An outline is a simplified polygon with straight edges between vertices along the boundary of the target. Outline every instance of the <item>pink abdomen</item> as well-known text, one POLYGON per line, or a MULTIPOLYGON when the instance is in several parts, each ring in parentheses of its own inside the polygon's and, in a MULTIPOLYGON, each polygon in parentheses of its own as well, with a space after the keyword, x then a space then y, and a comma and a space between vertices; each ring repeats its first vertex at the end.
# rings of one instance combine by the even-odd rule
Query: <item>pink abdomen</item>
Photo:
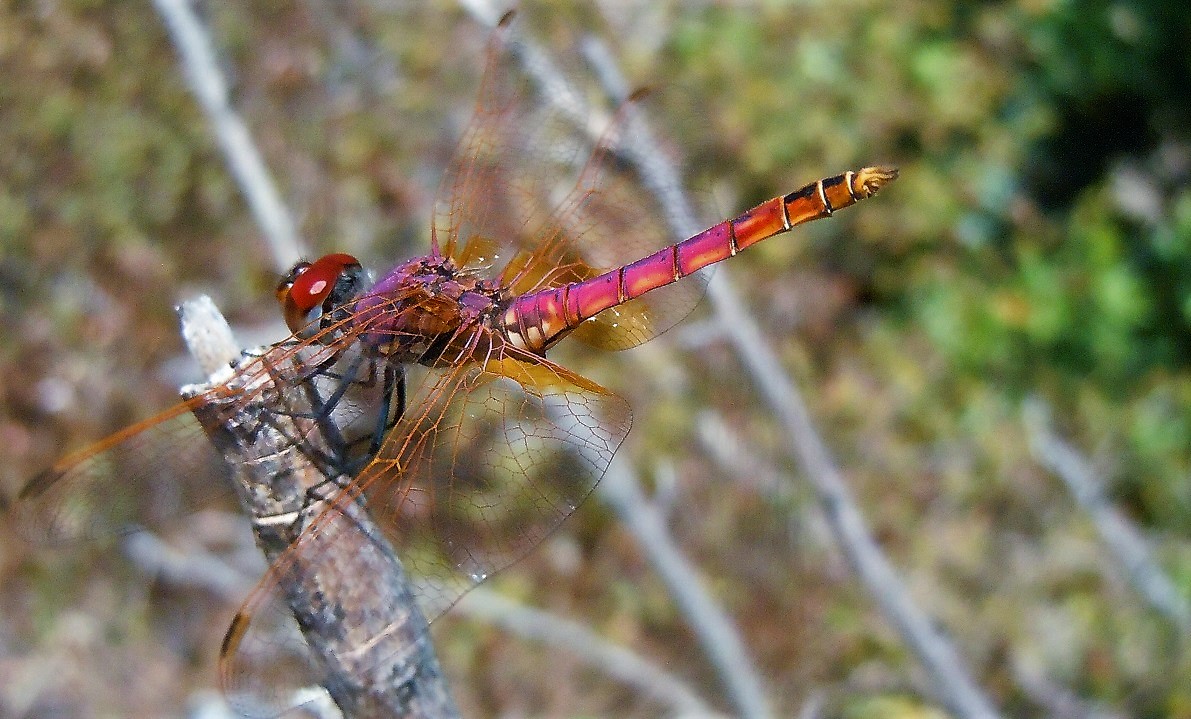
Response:
POLYGON ((896 168, 869 167, 816 181, 788 195, 772 198, 734 219, 725 221, 681 242, 664 248, 644 258, 589 279, 531 293, 511 300, 502 317, 501 328, 513 344, 537 353, 543 352, 582 322, 606 310, 681 279, 765 239, 786 232, 796 225, 829 216, 834 212, 871 196, 883 186, 897 177, 896 168))

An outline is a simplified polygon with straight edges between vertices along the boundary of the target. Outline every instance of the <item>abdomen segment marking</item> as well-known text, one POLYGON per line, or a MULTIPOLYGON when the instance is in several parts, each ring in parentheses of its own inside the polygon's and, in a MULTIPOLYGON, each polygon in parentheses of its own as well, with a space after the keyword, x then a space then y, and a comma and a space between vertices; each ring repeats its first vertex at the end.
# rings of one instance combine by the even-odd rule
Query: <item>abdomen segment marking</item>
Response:
POLYGON ((536 353, 543 352, 578 324, 610 308, 676 281, 710 265, 735 255, 739 251, 804 223, 826 217, 871 196, 898 176, 895 168, 877 166, 843 173, 811 183, 790 194, 770 199, 734 219, 723 222, 692 237, 630 264, 583 281, 531 293, 512 300, 502 318, 502 327, 513 344, 536 353))

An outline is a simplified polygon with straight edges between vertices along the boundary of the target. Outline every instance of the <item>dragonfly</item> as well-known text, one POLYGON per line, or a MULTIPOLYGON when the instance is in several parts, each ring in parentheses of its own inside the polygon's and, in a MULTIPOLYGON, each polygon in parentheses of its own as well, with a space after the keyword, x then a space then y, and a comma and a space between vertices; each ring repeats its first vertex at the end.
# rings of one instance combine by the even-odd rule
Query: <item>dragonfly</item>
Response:
MULTIPOLYGON (((260 616, 285 603, 285 563, 326 553, 339 533, 330 529, 349 504, 362 503, 416 580, 416 597, 427 619, 438 618, 466 591, 520 558, 574 512, 596 486, 631 427, 631 406, 614 392, 547 357, 563 339, 613 351, 637 346, 676 325, 700 301, 707 268, 762 242, 869 198, 899 175, 893 167, 869 166, 820 179, 675 243, 663 218, 668 208, 655 204, 626 159, 641 136, 642 92, 624 101, 596 140, 517 58, 508 16, 491 39, 473 116, 444 172, 434 209, 428 253, 402 262, 373 283, 356 258, 341 252, 296 265, 279 283, 277 297, 292 336, 237 367, 235 378, 58 462, 26 484, 13 507, 28 535, 52 543, 111 536, 131 525, 152 526, 163 521, 141 507, 165 468, 215 455, 191 411, 213 401, 241 407, 273 391, 272 405, 315 401, 307 426, 323 440, 307 452, 327 476, 349 477, 333 487, 327 507, 293 542, 241 607, 226 637, 221 659, 225 688, 260 686, 250 654, 271 642, 260 616)), ((195 492, 200 503, 219 490, 206 484, 195 492)), ((261 426, 277 424, 263 412, 261 426)))

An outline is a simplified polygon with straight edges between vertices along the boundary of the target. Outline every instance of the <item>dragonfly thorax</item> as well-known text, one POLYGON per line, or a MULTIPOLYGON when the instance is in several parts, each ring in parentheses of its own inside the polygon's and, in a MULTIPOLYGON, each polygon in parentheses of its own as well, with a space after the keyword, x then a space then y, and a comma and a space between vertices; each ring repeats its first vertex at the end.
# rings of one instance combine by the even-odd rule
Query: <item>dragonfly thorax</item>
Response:
POLYGON ((496 282, 482 278, 474 272, 459 268, 451 258, 430 255, 412 259, 393 269, 355 303, 354 316, 363 326, 360 335, 371 350, 399 362, 413 362, 431 366, 456 363, 481 356, 492 348, 491 333, 488 329, 504 300, 504 293, 496 282))

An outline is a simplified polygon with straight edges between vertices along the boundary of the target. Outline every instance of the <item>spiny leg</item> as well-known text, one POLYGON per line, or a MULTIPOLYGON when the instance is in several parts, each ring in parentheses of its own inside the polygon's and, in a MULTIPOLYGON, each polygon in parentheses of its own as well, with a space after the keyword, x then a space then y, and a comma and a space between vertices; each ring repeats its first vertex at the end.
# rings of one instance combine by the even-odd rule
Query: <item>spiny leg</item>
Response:
POLYGON ((340 445, 333 459, 327 458, 334 470, 325 474, 328 478, 307 490, 307 502, 318 500, 329 483, 337 487, 344 488, 340 480, 344 477, 353 478, 374 459, 379 452, 387 435, 396 425, 403 415, 406 408, 407 395, 405 368, 401 365, 386 363, 383 373, 382 393, 375 426, 369 435, 340 445), (367 454, 352 457, 353 451, 365 440, 369 441, 367 454))
POLYGON ((402 417, 406 408, 406 376, 404 367, 400 365, 386 364, 383 373, 381 398, 376 417, 375 424, 371 432, 350 442, 344 447, 343 460, 344 473, 354 475, 377 456, 388 434, 402 417), (366 439, 369 446, 364 454, 358 455, 356 451, 366 439))
MULTIPOLYGON (((334 412, 353 383, 367 388, 376 384, 375 362, 369 362, 367 379, 355 380, 362 363, 368 359, 359 354, 352 358, 345 374, 332 373, 329 369, 343 357, 338 353, 314 367, 298 367, 299 371, 295 376, 269 363, 266 370, 274 381, 274 385, 297 384, 305 396, 305 404, 309 409, 292 408, 285 392, 277 392, 273 401, 268 402, 269 409, 258 414, 261 427, 267 426, 278 432, 313 462, 317 464, 328 477, 347 473, 350 447, 354 444, 347 439, 335 421, 334 412), (278 421, 279 417, 313 421, 327 447, 325 451, 309 438, 309 430, 301 427, 287 427, 285 423, 278 421), (339 382, 330 397, 324 399, 317 385, 317 379, 327 377, 339 382)), ((383 401, 384 406, 388 406, 387 396, 383 401)))
POLYGON ((404 366, 398 365, 386 365, 384 372, 382 396, 382 412, 378 413, 377 420, 369 447, 368 455, 369 459, 375 457, 379 452, 387 434, 394 428, 403 415, 406 408, 406 378, 404 366), (395 407, 393 402, 396 398, 395 407))

